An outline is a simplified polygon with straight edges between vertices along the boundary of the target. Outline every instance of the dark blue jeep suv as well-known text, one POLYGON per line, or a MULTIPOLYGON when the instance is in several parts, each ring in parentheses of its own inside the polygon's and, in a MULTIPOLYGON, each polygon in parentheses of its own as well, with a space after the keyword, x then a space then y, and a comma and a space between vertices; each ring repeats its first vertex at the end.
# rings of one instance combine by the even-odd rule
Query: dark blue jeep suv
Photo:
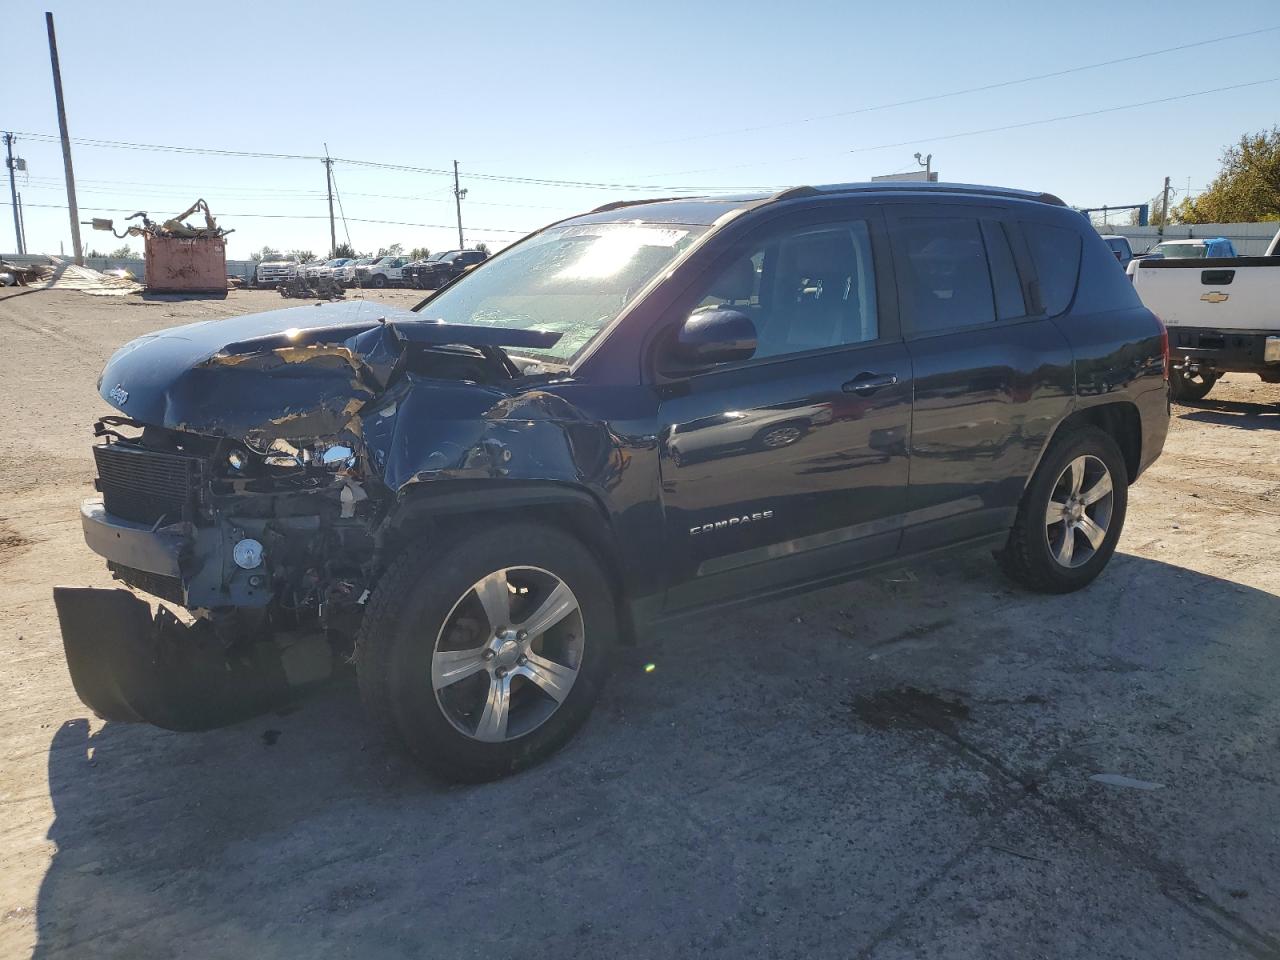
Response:
POLYGON ((1162 325, 1140 302, 1111 252, 1085 220, 1050 195, 967 185, 888 183, 793 188, 778 194, 615 203, 533 233, 408 312, 365 301, 307 306, 174 328, 127 344, 106 365, 99 391, 120 412, 99 421, 95 449, 101 496, 81 506, 86 540, 123 583, 192 612, 183 620, 125 590, 55 590, 70 668, 80 696, 103 716, 191 729, 240 718, 352 654, 371 719, 439 772, 472 780, 502 775, 542 758, 566 741, 587 715, 607 673, 612 648, 676 618, 825 585, 936 550, 990 546, 1008 575, 1033 590, 1060 592, 1084 587, 1106 566, 1123 528, 1128 487, 1160 454, 1168 424, 1168 345, 1162 325))

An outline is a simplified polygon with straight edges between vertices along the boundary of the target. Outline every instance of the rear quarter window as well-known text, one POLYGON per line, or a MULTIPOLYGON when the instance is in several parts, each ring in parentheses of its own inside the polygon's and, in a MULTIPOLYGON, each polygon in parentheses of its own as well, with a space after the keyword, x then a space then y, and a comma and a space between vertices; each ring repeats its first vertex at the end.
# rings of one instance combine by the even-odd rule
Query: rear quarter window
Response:
POLYGON ((1022 221, 1021 225, 1033 260, 1040 288, 1041 299, 1047 315, 1054 316, 1065 312, 1074 297, 1080 268, 1082 240, 1079 233, 1071 229, 1033 221, 1022 221))

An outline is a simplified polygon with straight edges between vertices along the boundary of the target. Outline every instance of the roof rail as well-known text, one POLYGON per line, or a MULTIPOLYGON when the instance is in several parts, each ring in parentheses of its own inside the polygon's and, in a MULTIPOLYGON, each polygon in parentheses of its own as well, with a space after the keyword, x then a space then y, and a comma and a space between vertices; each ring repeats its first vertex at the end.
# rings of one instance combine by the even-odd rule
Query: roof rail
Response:
POLYGON ((798 185, 781 190, 767 198, 770 201, 777 201, 818 195, 821 191, 813 186, 803 185, 798 185))
MULTIPOLYGON (((1058 206, 1068 206, 1058 197, 1050 193, 992 186, 960 183, 913 181, 882 181, 823 185, 815 188, 799 188, 813 190, 817 193, 864 192, 941 192, 1031 200, 1058 206)), ((782 199, 787 190, 773 199, 782 199)))
POLYGON ((701 199, 695 196, 685 196, 681 197, 672 197, 650 198, 612 201, 589 211, 590 214, 605 212, 630 206, 662 202, 667 202, 679 200, 701 199))

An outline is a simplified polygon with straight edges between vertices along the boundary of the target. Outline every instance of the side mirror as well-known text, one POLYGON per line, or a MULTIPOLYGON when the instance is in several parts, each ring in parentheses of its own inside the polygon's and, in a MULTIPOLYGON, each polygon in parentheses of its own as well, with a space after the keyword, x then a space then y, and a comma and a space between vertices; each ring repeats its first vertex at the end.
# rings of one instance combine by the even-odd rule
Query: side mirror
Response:
POLYGON ((682 365, 690 367, 704 367, 726 362, 745 360, 753 356, 757 347, 757 333, 753 322, 745 313, 731 308, 721 307, 690 314, 678 331, 674 346, 674 357, 682 365))

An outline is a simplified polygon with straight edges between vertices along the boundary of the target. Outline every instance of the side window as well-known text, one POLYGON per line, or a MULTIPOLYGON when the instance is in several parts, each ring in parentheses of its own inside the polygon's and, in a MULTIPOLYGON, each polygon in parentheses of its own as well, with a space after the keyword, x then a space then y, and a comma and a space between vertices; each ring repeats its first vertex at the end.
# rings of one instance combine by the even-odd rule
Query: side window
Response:
POLYGON ((996 309, 983 232, 977 219, 942 217, 907 217, 900 220, 899 233, 900 248, 905 260, 902 265, 903 281, 912 330, 919 334, 995 321, 996 309))
POLYGON ((872 341, 879 337, 874 261, 869 226, 863 219, 780 231, 747 245, 732 262, 718 271, 702 289, 702 296, 696 299, 695 311, 728 306, 746 313, 755 323, 758 343, 755 358, 763 358, 872 341))
POLYGON ((1027 316, 1027 311, 1020 279, 1018 275, 1009 239, 1004 225, 997 221, 983 220, 982 231, 989 265, 992 286, 995 298, 996 315, 999 320, 1012 319, 1027 316))
POLYGON ((1037 222, 1022 221, 1021 225, 1036 269, 1042 302, 1047 315, 1055 316, 1064 312, 1074 298, 1081 259, 1081 235, 1073 230, 1037 222))

